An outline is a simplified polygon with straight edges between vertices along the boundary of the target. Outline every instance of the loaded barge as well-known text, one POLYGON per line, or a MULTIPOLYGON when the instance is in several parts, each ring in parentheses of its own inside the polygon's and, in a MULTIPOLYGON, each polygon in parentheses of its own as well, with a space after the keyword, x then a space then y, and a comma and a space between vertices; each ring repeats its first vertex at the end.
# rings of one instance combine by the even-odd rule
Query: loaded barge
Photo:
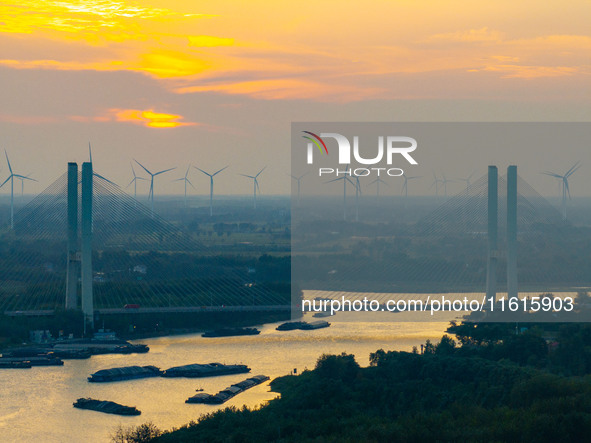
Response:
POLYGON ((193 378, 226 375, 243 373, 247 373, 251 370, 248 366, 239 364, 240 365, 226 365, 219 363, 211 363, 207 364, 193 364, 169 368, 162 373, 162 377, 184 377, 193 378))
POLYGON ((332 325, 326 321, 315 321, 311 322, 299 321, 291 322, 284 323, 278 326, 275 330, 282 331, 286 331, 299 329, 300 330, 313 330, 317 329, 326 328, 332 325))
POLYGON ((256 335, 260 334, 260 330, 253 328, 223 328, 218 330, 207 331, 202 334, 202 337, 212 338, 213 337, 224 337, 235 336, 252 335, 256 335))
POLYGON ((199 393, 187 399, 184 403, 218 404, 222 404, 242 392, 246 391, 246 390, 263 383, 269 379, 269 377, 264 375, 257 375, 240 382, 232 385, 214 395, 212 395, 205 393, 199 393))
POLYGON ((154 366, 129 366, 127 367, 122 367, 100 370, 92 374, 87 378, 89 382, 109 382, 118 381, 152 377, 156 377, 161 375, 160 369, 154 366))
POLYGON ((126 406, 110 401, 103 401, 90 398, 80 398, 75 403, 74 401, 73 406, 80 409, 87 409, 105 413, 130 416, 140 415, 142 413, 135 407, 126 406))

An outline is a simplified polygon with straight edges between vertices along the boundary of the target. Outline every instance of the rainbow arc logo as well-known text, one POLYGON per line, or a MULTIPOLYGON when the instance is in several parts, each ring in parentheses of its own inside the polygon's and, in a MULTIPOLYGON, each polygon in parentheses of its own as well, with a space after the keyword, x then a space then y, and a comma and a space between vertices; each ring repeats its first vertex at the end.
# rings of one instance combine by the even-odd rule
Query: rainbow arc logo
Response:
POLYGON ((326 145, 320 136, 317 135, 309 131, 302 131, 306 134, 308 134, 311 136, 303 135, 303 139, 304 138, 314 143, 319 149, 321 153, 325 152, 327 156, 328 154, 328 150, 326 145), (324 148, 324 152, 323 150, 322 148, 324 148))

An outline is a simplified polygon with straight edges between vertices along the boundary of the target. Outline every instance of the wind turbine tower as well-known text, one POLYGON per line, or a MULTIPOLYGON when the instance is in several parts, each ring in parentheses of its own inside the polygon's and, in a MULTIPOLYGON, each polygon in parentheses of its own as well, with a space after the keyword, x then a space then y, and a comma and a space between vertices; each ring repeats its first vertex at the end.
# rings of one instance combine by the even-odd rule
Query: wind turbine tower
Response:
POLYGON ((404 182, 402 188, 402 192, 406 193, 405 194, 405 199, 409 198, 408 197, 408 181, 415 179, 420 178, 420 176, 411 176, 409 177, 407 176, 403 173, 404 182))
POLYGON ((137 180, 148 180, 144 178, 136 175, 132 162, 130 164, 132 170, 133 178, 130 182, 127 187, 128 187, 132 184, 134 184, 134 199, 138 200, 137 199, 137 180))
POLYGON ((266 166, 258 172, 255 176, 246 175, 244 174, 240 174, 240 175, 253 179, 253 187, 254 205, 254 209, 256 209, 256 202, 257 190, 260 194, 260 190, 258 182, 258 178, 261 173, 266 169, 266 166))
POLYGON ((297 181, 297 201, 299 206, 300 200, 300 194, 301 180, 304 176, 308 174, 309 173, 306 173, 298 177, 295 176, 290 174, 291 178, 297 181))
POLYGON ((355 185, 351 179, 347 176, 349 165, 347 165, 346 169, 345 169, 343 177, 333 179, 324 183, 329 183, 338 181, 342 180, 343 182, 343 220, 346 221, 347 212, 346 195, 346 187, 347 183, 351 183, 350 184, 355 186, 355 185))
POLYGON ((443 179, 439 181, 442 183, 442 184, 444 188, 444 195, 447 199, 447 183, 451 182, 455 182, 453 181, 455 180, 447 179, 444 174, 442 174, 443 179))
MULTIPOLYGON (((224 167, 212 174, 208 173, 205 171, 195 166, 193 167, 206 175, 210 177, 210 217, 213 216, 213 197, 214 181, 214 177, 218 174, 225 170, 228 166, 224 167)), ((256 197, 255 195, 255 199, 256 201, 256 197)))
POLYGON ((10 213, 10 217, 11 229, 14 229, 14 178, 20 179, 24 181, 25 180, 38 181, 36 180, 19 174, 15 174, 12 169, 6 150, 5 149, 5 154, 10 174, 6 180, 0 185, 1 189, 10 179, 11 185, 11 198, 10 213))
POLYGON ((433 176, 434 180, 430 188, 436 187, 435 188, 436 197, 438 197, 439 185, 442 181, 443 180, 438 179, 435 173, 433 171, 433 176))
POLYGON ((172 181, 176 182, 179 181, 183 181, 184 183, 184 206, 186 209, 187 205, 187 183, 191 185, 192 186, 194 190, 195 188, 188 178, 188 174, 190 169, 190 165, 189 165, 184 176, 184 177, 174 180, 172 181))

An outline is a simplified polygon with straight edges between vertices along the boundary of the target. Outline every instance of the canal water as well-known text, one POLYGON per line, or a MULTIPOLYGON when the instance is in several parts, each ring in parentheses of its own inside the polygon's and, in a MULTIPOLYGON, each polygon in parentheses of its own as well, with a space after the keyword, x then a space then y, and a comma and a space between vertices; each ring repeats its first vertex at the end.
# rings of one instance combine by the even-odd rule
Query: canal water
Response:
POLYGON ((379 349, 408 351, 429 339, 439 341, 449 322, 423 322, 377 323, 334 322, 330 328, 311 331, 275 331, 277 324, 262 325, 260 335, 218 338, 203 338, 198 334, 155 338, 138 341, 149 345, 151 351, 146 354, 118 355, 98 355, 86 360, 66 360, 63 367, 36 367, 29 369, 0 370, 0 442, 108 442, 117 425, 130 426, 150 421, 162 429, 177 427, 197 419, 203 414, 228 406, 258 406, 276 397, 267 382, 238 395, 221 406, 183 403, 200 388, 211 395, 250 376, 241 374, 201 379, 167 378, 153 378, 107 383, 87 383, 87 376, 100 369, 133 365, 153 365, 163 369, 174 366, 195 363, 221 362, 227 364, 243 363, 252 368, 251 375, 264 374, 273 378, 313 368, 318 357, 324 353, 352 353, 363 367, 369 365, 369 354, 379 349), (125 417, 72 408, 72 404, 78 397, 90 397, 136 407, 143 412, 140 416, 125 417))

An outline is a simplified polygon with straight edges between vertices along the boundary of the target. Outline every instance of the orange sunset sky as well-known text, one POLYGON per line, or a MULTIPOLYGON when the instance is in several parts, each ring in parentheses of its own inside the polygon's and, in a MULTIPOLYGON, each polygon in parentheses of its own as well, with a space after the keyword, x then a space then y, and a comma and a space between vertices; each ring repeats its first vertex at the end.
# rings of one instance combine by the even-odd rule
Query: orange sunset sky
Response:
MULTIPOLYGON (((30 192, 39 192, 65 171, 66 161, 85 161, 88 141, 92 142, 96 170, 124 186, 132 178, 129 163, 134 157, 155 170, 176 166, 180 169, 160 184, 163 193, 181 192, 180 186, 169 181, 183 175, 189 163, 214 171, 230 163, 227 179, 219 182, 219 193, 247 193, 251 187, 237 172, 250 174, 269 164, 260 182, 263 194, 289 193, 289 133, 291 121, 590 121, 591 111, 591 1, 405 1, 196 1, 192 0, 110 1, 8 1, 0 1, 0 148, 7 150, 14 168, 41 181, 30 186, 30 192)), ((208 178, 196 175, 192 181, 201 195, 207 192, 208 178)), ((539 167, 569 169, 571 158, 539 167)), ((7 167, 3 161, 0 177, 3 182, 7 167)), ((552 182, 545 191, 554 192, 552 182)))

